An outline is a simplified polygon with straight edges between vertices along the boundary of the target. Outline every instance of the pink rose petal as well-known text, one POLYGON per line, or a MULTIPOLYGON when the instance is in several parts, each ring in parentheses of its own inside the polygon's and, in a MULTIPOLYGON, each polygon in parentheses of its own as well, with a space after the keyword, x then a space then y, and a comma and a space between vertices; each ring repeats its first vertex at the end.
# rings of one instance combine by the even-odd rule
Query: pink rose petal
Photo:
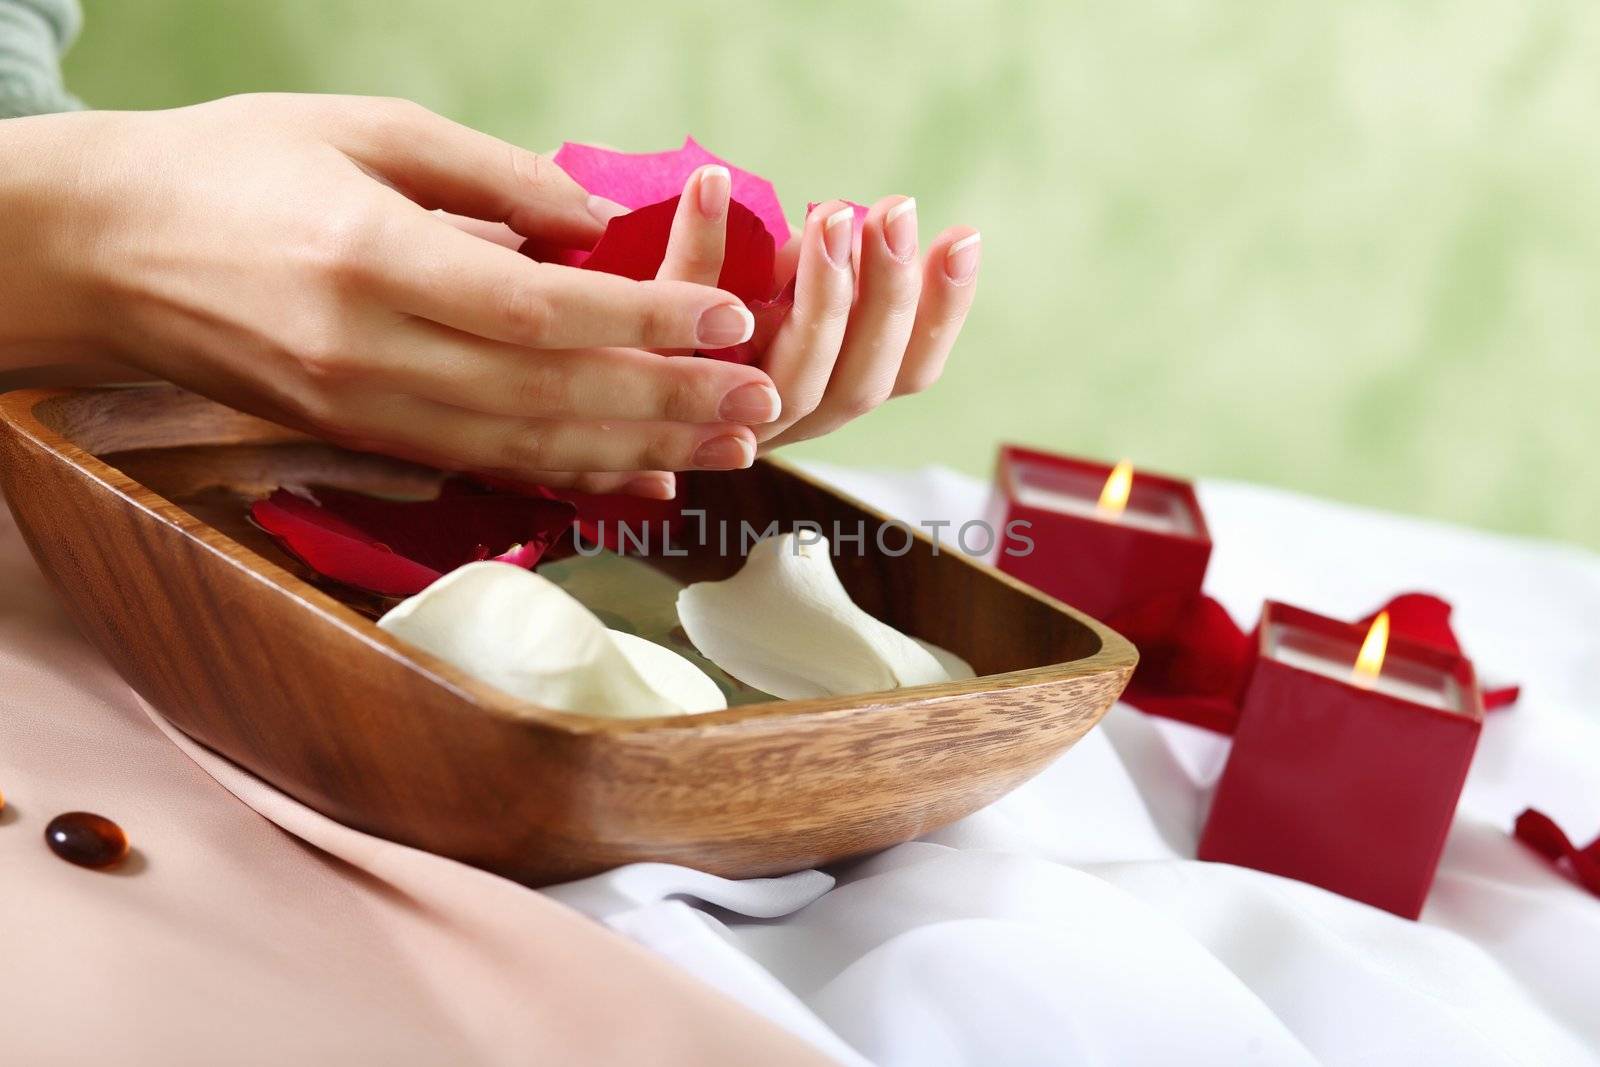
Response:
POLYGON ((587 192, 607 198, 634 210, 680 195, 688 176, 701 165, 717 163, 728 167, 732 181, 731 198, 751 210, 767 228, 777 248, 789 241, 790 230, 772 183, 765 179, 736 167, 704 149, 689 136, 680 149, 654 153, 627 153, 571 142, 563 143, 553 160, 587 192))

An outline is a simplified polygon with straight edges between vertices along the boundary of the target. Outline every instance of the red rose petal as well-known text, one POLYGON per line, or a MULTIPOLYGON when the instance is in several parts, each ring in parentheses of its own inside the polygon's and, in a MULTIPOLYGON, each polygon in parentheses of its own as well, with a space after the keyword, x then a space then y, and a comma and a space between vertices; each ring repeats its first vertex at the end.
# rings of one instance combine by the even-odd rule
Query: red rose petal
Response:
POLYGON ((1595 895, 1600 896, 1600 837, 1581 850, 1574 846, 1568 836, 1550 817, 1535 809, 1528 808, 1518 816, 1512 833, 1515 837, 1555 864, 1566 860, 1578 882, 1595 895))
POLYGON ((1449 622, 1453 609, 1450 603, 1432 594, 1411 592, 1398 595, 1390 599, 1383 607, 1359 621, 1369 627, 1379 612, 1389 612, 1392 634, 1459 654, 1462 650, 1449 622))
POLYGON ((252 503, 251 518, 286 550, 317 573, 350 586, 387 596, 406 596, 421 590, 441 576, 438 571, 395 554, 389 548, 323 512, 319 506, 281 488, 266 499, 252 503))
POLYGON ((313 500, 282 489, 251 505, 251 517, 290 553, 327 579, 384 596, 413 595, 454 568, 489 556, 529 568, 570 525, 575 510, 570 504, 543 496, 524 496, 486 491, 459 479, 449 479, 433 501, 394 501, 330 487, 315 488, 313 500))

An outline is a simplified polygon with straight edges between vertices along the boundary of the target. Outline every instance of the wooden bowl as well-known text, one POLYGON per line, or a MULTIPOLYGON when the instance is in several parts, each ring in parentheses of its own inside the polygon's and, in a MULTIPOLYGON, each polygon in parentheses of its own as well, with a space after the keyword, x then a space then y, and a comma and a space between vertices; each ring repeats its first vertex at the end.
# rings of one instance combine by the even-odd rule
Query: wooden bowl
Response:
MULTIPOLYGON (((0 398, 0 483, 33 553, 80 627, 132 686, 186 733, 312 807, 351 826, 539 886, 638 861, 674 862, 737 878, 793 871, 900 843, 971 813, 1033 776, 1092 727, 1122 692, 1137 659, 1131 644, 1091 618, 919 535, 905 556, 878 554, 869 531, 865 555, 840 554, 838 573, 854 599, 872 615, 966 657, 980 678, 850 697, 762 703, 691 717, 613 720, 550 711, 506 697, 381 631, 360 613, 297 576, 294 564, 245 519, 246 502, 283 483, 322 483, 378 491, 427 491, 438 472, 334 448, 172 387, 16 391, 0 398)), ((765 460, 749 471, 682 475, 681 496, 710 515, 753 522, 879 523, 884 516, 779 463, 765 460)), ((678 561, 684 577, 724 577, 738 567, 713 549, 678 561)))

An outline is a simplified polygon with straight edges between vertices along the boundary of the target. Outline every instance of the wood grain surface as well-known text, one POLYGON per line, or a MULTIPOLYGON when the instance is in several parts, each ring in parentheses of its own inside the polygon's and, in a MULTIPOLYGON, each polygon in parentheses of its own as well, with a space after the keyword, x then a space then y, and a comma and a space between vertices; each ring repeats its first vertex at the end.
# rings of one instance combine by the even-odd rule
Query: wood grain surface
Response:
MULTIPOLYGON (((863 609, 908 632, 951 649, 972 662, 980 678, 861 696, 755 704, 701 716, 620 721, 562 713, 517 702, 379 630, 356 609, 303 580, 295 565, 242 518, 246 502, 282 483, 318 482, 391 493, 428 494, 440 476, 420 467, 343 451, 164 385, 132 388, 21 391, 0 396, 0 482, 29 545, 81 629, 139 692, 187 733, 321 812, 363 830, 455 858, 538 886, 645 859, 681 863, 733 877, 785 872, 883 848, 967 815, 1034 775, 1093 726, 1121 693, 1137 658, 1131 645, 1096 621, 918 535, 904 556, 879 552, 870 533, 885 517, 776 461, 763 461, 750 471, 682 475, 684 504, 731 520, 868 524, 866 551, 837 559, 841 580, 863 609)), ((740 564, 712 547, 659 563, 681 578, 724 577, 740 564)))

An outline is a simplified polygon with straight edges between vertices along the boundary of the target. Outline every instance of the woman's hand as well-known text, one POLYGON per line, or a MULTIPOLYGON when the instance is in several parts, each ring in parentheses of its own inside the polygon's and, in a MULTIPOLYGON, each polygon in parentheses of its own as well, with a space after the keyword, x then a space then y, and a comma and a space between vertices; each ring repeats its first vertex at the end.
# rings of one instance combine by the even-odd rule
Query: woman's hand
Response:
MULTIPOLYGON (((854 209, 840 200, 817 205, 779 259, 779 287, 796 280, 794 305, 780 321, 762 324, 763 367, 776 384, 783 401, 780 417, 755 429, 764 449, 827 434, 893 397, 922 391, 937 380, 974 298, 981 250, 978 233, 969 227, 952 227, 940 233, 919 265, 916 203, 908 197, 890 196, 868 211, 859 242, 853 240, 854 209)), ((667 253, 657 277, 714 285, 721 271, 730 180, 727 168, 709 164, 691 175, 681 197, 667 253)))
MULTIPOLYGON (((760 369, 701 359, 662 359, 650 349, 721 348, 749 338, 752 316, 703 269, 698 248, 686 250, 663 280, 642 282, 532 261, 453 225, 433 208, 509 226, 516 234, 580 246, 592 243, 619 208, 588 196, 551 162, 400 101, 310 96, 248 96, 160 113, 87 113, 0 122, 0 350, 106 355, 230 404, 348 445, 439 465, 586 489, 671 495, 671 469, 747 467, 757 450, 754 428, 771 425, 782 407, 772 379, 760 369)), ((799 401, 784 417, 790 432, 818 432, 861 406, 853 389, 836 403, 805 365, 829 346, 806 336, 819 323, 845 336, 838 366, 875 393, 925 381, 943 355, 935 317, 912 333, 905 259, 873 246, 863 252, 863 314, 844 329, 848 269, 820 257, 822 229, 807 226, 796 327, 775 339, 771 371, 799 401)), ((882 244, 881 210, 867 241, 882 244)))

